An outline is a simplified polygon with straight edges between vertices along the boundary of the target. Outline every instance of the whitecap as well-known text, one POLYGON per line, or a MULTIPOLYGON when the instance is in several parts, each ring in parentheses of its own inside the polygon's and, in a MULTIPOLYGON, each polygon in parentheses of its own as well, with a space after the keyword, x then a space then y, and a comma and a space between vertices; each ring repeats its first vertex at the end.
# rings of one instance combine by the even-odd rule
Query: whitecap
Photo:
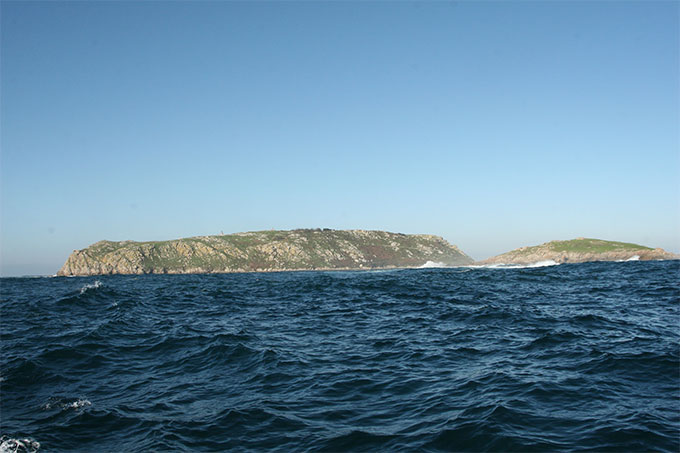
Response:
POLYGON ((87 406, 91 406, 93 404, 88 400, 83 398, 74 400, 70 399, 65 399, 58 397, 48 399, 50 400, 42 406, 42 410, 49 410, 55 408, 59 408, 63 410, 68 409, 80 409, 87 406))
POLYGON ((91 284, 87 284, 81 288, 80 293, 81 294, 83 294, 89 290, 95 290, 99 288, 103 285, 101 281, 98 280, 91 284))
POLYGON ((431 261, 427 261, 426 263, 420 266, 420 268, 441 268, 446 267, 448 266, 444 263, 431 261))
POLYGON ((31 438, 17 439, 11 438, 8 436, 3 435, 0 439, 0 453, 32 453, 37 452, 40 448, 40 443, 31 438))
POLYGON ((638 261, 640 260, 640 256, 638 255, 634 255, 627 259, 624 259, 616 260, 616 262, 625 262, 634 261, 638 261))
POLYGON ((70 408, 77 409, 87 406, 91 406, 92 403, 89 400, 85 399, 79 399, 75 401, 65 405, 64 407, 66 408, 70 408))
POLYGON ((499 263, 484 265, 471 265, 465 267, 473 268, 496 269, 515 269, 536 268, 554 266, 561 264, 551 260, 545 260, 537 262, 526 264, 511 264, 499 263))
POLYGON ((561 263, 558 263, 553 260, 543 260, 545 261, 541 261, 524 266, 528 268, 546 267, 558 265, 561 263))

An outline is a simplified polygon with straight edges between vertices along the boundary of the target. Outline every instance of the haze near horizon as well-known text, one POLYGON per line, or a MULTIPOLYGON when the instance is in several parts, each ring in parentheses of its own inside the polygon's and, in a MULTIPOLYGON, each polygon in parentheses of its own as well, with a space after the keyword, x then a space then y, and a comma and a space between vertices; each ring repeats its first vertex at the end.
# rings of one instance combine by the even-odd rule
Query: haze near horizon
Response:
POLYGON ((54 274, 71 252, 103 239, 142 241, 257 230, 307 228, 370 229, 440 235, 477 260, 526 245, 582 237, 631 242, 680 253, 680 180, 679 3, 678 2, 461 2, 401 3, 155 2, 1 2, 0 124, 1 128, 0 275, 54 274))

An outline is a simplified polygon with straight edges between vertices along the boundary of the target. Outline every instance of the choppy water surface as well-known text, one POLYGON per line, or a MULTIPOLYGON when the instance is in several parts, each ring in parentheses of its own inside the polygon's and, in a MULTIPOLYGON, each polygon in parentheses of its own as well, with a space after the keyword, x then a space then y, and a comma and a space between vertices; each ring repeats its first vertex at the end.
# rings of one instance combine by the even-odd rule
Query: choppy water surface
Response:
POLYGON ((680 445, 680 262, 628 262, 575 264, 523 269, 431 269, 364 272, 299 272, 295 273, 2 279, 1 284, 1 448, 10 451, 39 451, 250 450, 470 450, 649 450, 678 452, 680 445))

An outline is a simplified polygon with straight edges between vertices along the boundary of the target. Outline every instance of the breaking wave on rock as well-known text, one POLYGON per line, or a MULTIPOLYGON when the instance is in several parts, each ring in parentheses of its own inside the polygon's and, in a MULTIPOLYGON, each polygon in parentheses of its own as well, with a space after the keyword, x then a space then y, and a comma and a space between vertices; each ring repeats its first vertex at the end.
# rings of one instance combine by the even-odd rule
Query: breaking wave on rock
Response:
POLYGON ((510 264, 498 263, 483 265, 476 265, 464 266, 471 268, 498 269, 516 269, 537 268, 553 266, 557 266, 561 264, 553 260, 545 260, 537 262, 526 264, 510 264))
POLYGON ((617 262, 631 262, 640 261, 640 256, 638 255, 634 255, 626 259, 621 259, 614 261, 617 262))
POLYGON ((428 261, 427 262, 419 267, 420 268, 444 268, 449 267, 444 263, 440 262, 428 261))

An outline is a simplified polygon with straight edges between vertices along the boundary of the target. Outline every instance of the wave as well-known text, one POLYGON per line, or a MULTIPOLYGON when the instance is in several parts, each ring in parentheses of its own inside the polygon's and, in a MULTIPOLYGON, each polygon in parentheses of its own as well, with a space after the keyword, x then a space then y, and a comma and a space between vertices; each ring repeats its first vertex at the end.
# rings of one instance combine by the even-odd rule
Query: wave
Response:
POLYGON ((432 261, 427 261, 426 263, 419 267, 420 268, 443 268, 448 267, 445 263, 432 261))
POLYGON ((640 260, 640 256, 638 255, 634 255, 627 259, 617 260, 617 262, 625 262, 634 261, 638 261, 640 260))
POLYGON ((537 268, 555 266, 562 264, 558 263, 553 260, 545 260, 537 262, 526 264, 511 264, 499 263, 484 265, 475 265, 465 266, 463 267, 472 268, 497 269, 514 269, 537 268))
POLYGON ((95 281, 95 282, 91 284, 87 284, 80 289, 80 294, 84 294, 88 291, 93 290, 95 290, 103 286, 102 282, 98 280, 95 281))
POLYGON ((40 443, 30 438, 19 439, 11 438, 8 436, 3 435, 0 439, 0 453, 30 453, 37 452, 40 448, 40 443))
POLYGON ((77 400, 72 402, 65 405, 64 407, 67 408, 77 409, 88 406, 91 406, 92 403, 89 400, 85 399, 79 399, 77 400))
POLYGON ((677 262, 641 262, 632 265, 604 262, 541 268, 549 263, 485 267, 513 271, 479 270, 482 266, 429 269, 253 274, 88 277, 75 280, 2 280, 3 353, 0 358, 3 447, 0 452, 30 451, 36 438, 42 451, 326 450, 563 451, 575 450, 664 451, 680 453, 676 402, 667 395, 677 388, 677 372, 680 362, 677 345, 677 262))
POLYGON ((79 399, 75 401, 70 403, 65 406, 66 408, 70 408, 77 409, 88 406, 91 406, 92 403, 89 400, 85 399, 79 399))
POLYGON ((63 409, 80 409, 87 406, 91 406, 92 404, 89 400, 85 399, 80 399, 70 400, 56 397, 58 398, 52 398, 46 403, 42 407, 43 410, 49 410, 57 407, 63 409))

